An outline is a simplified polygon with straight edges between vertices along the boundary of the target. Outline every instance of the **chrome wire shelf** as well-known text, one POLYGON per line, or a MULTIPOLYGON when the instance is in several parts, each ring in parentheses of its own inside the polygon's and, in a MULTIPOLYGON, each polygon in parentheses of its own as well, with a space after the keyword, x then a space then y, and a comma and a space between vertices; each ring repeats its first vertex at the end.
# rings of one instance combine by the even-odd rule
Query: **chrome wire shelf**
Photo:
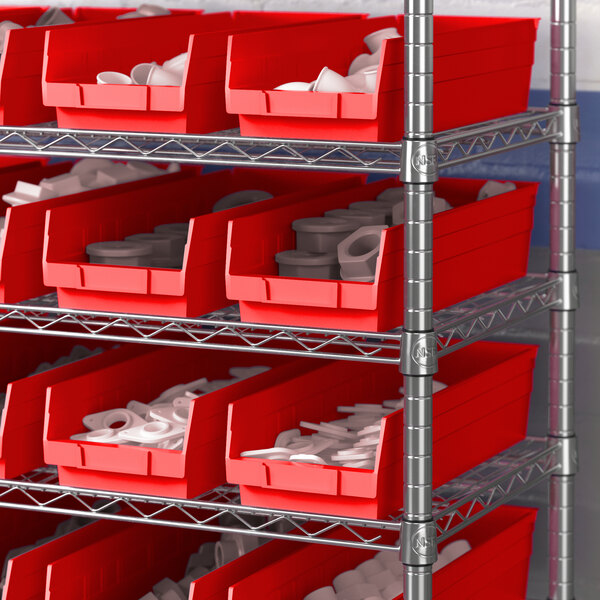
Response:
MULTIPOLYGON (((337 331, 326 329, 255 324, 241 322, 238 307, 233 306, 199 318, 176 318, 77 310, 58 308, 56 295, 52 294, 18 304, 0 304, 0 331, 6 331, 127 342, 137 342, 164 345, 307 356, 331 359, 352 360, 393 364, 400 364, 403 330, 397 329, 384 333, 369 333, 354 331, 337 331)), ((534 274, 435 313, 434 321, 439 354, 444 355, 550 308, 556 303, 555 291, 558 281, 543 274, 534 274)))
MULTIPOLYGON (((60 486, 54 468, 46 467, 15 480, 0 480, 0 506, 4 507, 68 515, 214 531, 233 531, 255 536, 370 549, 399 549, 399 541, 384 541, 383 532, 400 532, 402 511, 386 520, 376 520, 336 517, 329 515, 256 508, 241 505, 238 490, 235 486, 224 485, 193 500, 184 500, 135 494, 126 494, 60 486)), ((436 490, 433 507, 440 542, 498 506, 529 490, 548 477, 557 469, 555 448, 541 438, 529 438, 436 490)))
MULTIPOLYGON (((402 143, 365 143, 242 137, 237 129, 208 135, 167 134, 61 129, 51 123, 38 126, 0 126, 0 154, 58 156, 75 158, 92 156, 126 160, 175 161, 179 163, 198 163, 224 165, 297 168, 319 170, 333 170, 400 174, 402 162, 402 143)), ((436 137, 439 167, 441 168, 557 138, 557 124, 561 109, 551 108, 533 108, 524 113, 471 126, 438 133, 436 137)))

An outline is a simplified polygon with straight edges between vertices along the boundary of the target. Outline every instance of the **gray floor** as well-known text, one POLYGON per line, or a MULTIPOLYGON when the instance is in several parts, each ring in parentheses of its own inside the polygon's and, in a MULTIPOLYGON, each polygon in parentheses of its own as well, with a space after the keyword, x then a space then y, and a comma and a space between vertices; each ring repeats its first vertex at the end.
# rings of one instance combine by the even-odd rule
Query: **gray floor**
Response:
MULTIPOLYGON (((600 596, 600 480, 598 464, 600 457, 600 407, 598 400, 600 385, 600 321, 597 312, 600 295, 600 250, 579 250, 577 258, 577 266, 580 278, 581 307, 577 314, 576 380, 577 424, 580 462, 580 470, 577 480, 576 505, 576 590, 577 600, 597 600, 600 596)), ((533 435, 544 435, 546 430, 547 412, 548 315, 542 315, 528 321, 518 330, 508 331, 498 339, 539 344, 540 348, 536 366, 534 389, 531 406, 529 432, 533 435)), ((530 574, 529 597, 533 600, 543 600, 547 598, 546 532, 548 495, 546 486, 540 486, 525 499, 520 498, 518 503, 541 507, 537 522, 530 574)), ((548 250, 544 248, 533 248, 530 260, 530 272, 545 272, 548 264, 548 250)))

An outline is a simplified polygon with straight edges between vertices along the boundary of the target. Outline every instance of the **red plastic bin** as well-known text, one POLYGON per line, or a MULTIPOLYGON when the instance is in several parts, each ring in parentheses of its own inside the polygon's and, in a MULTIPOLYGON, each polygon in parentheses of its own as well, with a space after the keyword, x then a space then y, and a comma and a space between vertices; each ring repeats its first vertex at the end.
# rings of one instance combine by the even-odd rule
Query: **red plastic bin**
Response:
POLYGON ((192 498, 225 482, 225 444, 227 428, 227 407, 230 402, 310 370, 315 366, 313 361, 267 356, 258 357, 252 354, 224 353, 176 348, 165 348, 151 351, 103 369, 96 370, 50 387, 47 395, 46 416, 44 432, 44 457, 47 463, 58 465, 59 483, 80 487, 185 498, 192 498), (193 400, 183 450, 174 450, 70 440, 70 436, 83 431, 82 418, 87 414, 125 406, 132 399, 148 402, 173 385, 206 376, 212 379, 227 378, 230 366, 252 366, 258 363, 273 367, 268 371, 193 400))
MULTIPOLYGON (((0 243, 0 302, 13 303, 47 294, 54 290, 43 284, 42 261, 46 210, 86 200, 134 190, 147 188, 153 186, 153 180, 147 179, 128 183, 11 207, 0 200, 1 211, 5 216, 5 230, 0 243)), ((69 171, 72 166, 70 162, 51 164, 32 162, 27 165, 17 165, 12 168, 0 170, 0 195, 14 190, 16 181, 21 180, 37 184, 42 178, 52 177, 69 171)), ((168 175, 165 171, 166 181, 177 180, 182 175, 168 175)))
MULTIPOLYGON (((381 437, 373 470, 242 457, 240 452, 271 447, 280 431, 297 428, 301 420, 316 423, 340 418, 335 407, 359 402, 380 403, 384 400, 397 397, 403 379, 395 366, 334 362, 239 400, 229 407, 226 468, 228 482, 240 485, 242 502, 246 505, 365 518, 384 518, 397 513, 403 504, 403 410, 398 410, 383 419, 381 437)), ((537 347, 527 345, 480 342, 441 360, 438 379, 450 387, 436 393, 433 408, 433 485, 437 487, 523 439, 526 433, 533 370, 537 347)))
POLYGON ((13 478, 44 465, 43 452, 43 433, 46 390, 49 385, 104 367, 140 353, 140 349, 135 347, 106 350, 102 354, 90 357, 34 375, 29 376, 42 362, 53 362, 57 359, 68 354, 77 343, 91 349, 105 345, 94 341, 80 342, 70 339, 46 337, 40 338, 33 343, 30 337, 21 334, 3 333, 0 336, 0 389, 6 390, 6 399, 0 422, 0 478, 13 478))
MULTIPOLYGON (((0 569, 5 563, 10 551, 19 548, 33 544, 41 539, 52 535, 61 521, 65 520, 65 515, 60 515, 3 508, 0 511, 0 526, 2 533, 0 540, 0 569)), ((20 599, 13 599, 3 595, 3 600, 22 600, 20 599)), ((26 581, 22 581, 22 585, 26 585, 26 581)))
MULTIPOLYGON (((34 24, 49 7, 34 6, 36 7, 9 7, 0 9, 0 21, 10 20, 26 27, 7 31, 0 61, 0 125, 28 125, 56 121, 56 111, 54 107, 44 106, 42 99, 42 76, 45 34, 49 30, 65 30, 68 36, 76 24, 94 22, 111 21, 121 14, 132 11, 130 8, 83 7, 74 8, 61 7, 62 11, 77 23, 68 25, 56 25, 48 27, 27 27, 34 24)), ((189 13, 193 11, 174 11, 189 13)))
MULTIPOLYGON (((537 510, 513 506, 506 506, 497 509, 477 522, 440 544, 440 549, 457 539, 467 539, 471 546, 470 551, 433 574, 433 599, 438 600, 525 600, 530 556, 532 548, 532 539, 537 510)), ((362 562, 373 557, 375 553, 371 550, 327 546, 297 545, 298 550, 229 587, 229 600, 248 600, 256 598, 256 590, 260 590, 260 600, 301 600, 309 593, 323 586, 332 585, 333 578, 344 571, 352 569, 362 562)), ((391 542, 396 534, 390 532, 382 534, 382 542, 391 542)), ((400 595, 395 600, 402 600, 405 595, 400 595)))
POLYGON ((307 22, 358 19, 362 15, 348 15, 332 13, 288 13, 260 11, 254 12, 215 13, 191 17, 159 17, 149 20, 130 20, 89 26, 84 29, 49 32, 46 41, 43 81, 43 97, 45 105, 57 107, 58 122, 60 127, 182 133, 203 133, 238 127, 237 116, 228 114, 225 109, 224 86, 228 35, 233 32, 274 27, 307 22), (185 51, 189 53, 182 86, 130 85, 98 85, 95 78, 98 72, 113 70, 128 74, 136 63, 155 61, 161 63, 185 51))
MULTIPOLYGON (((404 225, 392 227, 383 232, 374 283, 279 277, 275 253, 295 247, 295 234, 290 225, 295 219, 321 215, 332 208, 344 208, 354 201, 372 200, 385 189, 399 184, 388 179, 347 191, 316 197, 243 219, 235 219, 229 224, 226 282, 228 298, 239 301, 242 319, 250 322, 369 331, 386 331, 402 324, 403 314, 403 265, 404 225), (254 239, 262 239, 262 244, 249 244, 254 239)), ((477 193, 486 180, 442 179, 435 184, 436 195, 444 198, 455 208, 433 216, 433 275, 434 285, 433 308, 438 310, 523 276, 526 272, 537 183, 516 183, 517 190, 476 202, 477 193)))
MULTIPOLYGON (((274 90, 276 86, 291 81, 314 81, 323 67, 327 66, 342 75, 346 75, 351 62, 359 54, 369 52, 362 40, 369 33, 387 27, 396 27, 401 34, 404 30, 403 15, 359 20, 297 26, 284 31, 273 30, 260 33, 243 33, 232 36, 229 43, 226 88, 226 104, 228 112, 239 115, 242 135, 254 136, 371 141, 397 141, 403 137, 404 67, 404 38, 384 40, 375 93, 330 93, 274 90)), ((524 111, 527 107, 538 19, 434 16, 434 129, 440 131, 524 111)))
POLYGON ((231 304, 226 295, 224 282, 227 227, 228 219, 252 214, 317 194, 347 189, 363 180, 359 177, 333 173, 315 173, 246 169, 216 171, 206 175, 189 174, 176 180, 155 181, 150 188, 134 190, 50 210, 47 214, 44 255, 44 285, 58 288, 58 299, 60 307, 129 312, 171 316, 196 317, 231 304), (191 224, 182 269, 169 269, 90 264, 85 253, 86 245, 93 242, 121 239, 130 234, 152 230, 157 224, 189 220, 191 224), (275 198, 212 214, 213 203, 224 195, 246 189, 260 189, 270 192, 275 198))

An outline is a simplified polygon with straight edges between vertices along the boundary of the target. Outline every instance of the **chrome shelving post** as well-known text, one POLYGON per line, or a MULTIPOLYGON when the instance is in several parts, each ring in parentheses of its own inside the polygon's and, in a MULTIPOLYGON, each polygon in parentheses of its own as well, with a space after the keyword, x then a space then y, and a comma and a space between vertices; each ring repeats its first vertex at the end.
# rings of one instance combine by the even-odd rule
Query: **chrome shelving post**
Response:
POLYGON ((577 279, 575 268, 575 145, 579 138, 579 123, 575 92, 576 86, 575 76, 576 0, 552 0, 551 35, 551 106, 560 107, 562 115, 559 121, 560 136, 558 141, 551 143, 550 252, 550 273, 561 281, 558 290, 560 303, 550 313, 549 392, 549 442, 559 446, 560 470, 551 477, 549 519, 549 600, 574 600, 574 479, 577 467, 574 409, 575 310, 578 304, 577 279))
POLYGON ((432 566, 437 557, 436 531, 432 507, 432 377, 437 369, 437 346, 433 323, 432 302, 433 184, 438 177, 437 150, 433 135, 433 0, 405 0, 405 134, 401 169, 405 192, 404 285, 404 324, 402 344, 401 370, 404 376, 405 398, 404 437, 404 509, 401 540, 401 554, 404 565, 404 596, 406 600, 430 600, 432 596, 432 566))

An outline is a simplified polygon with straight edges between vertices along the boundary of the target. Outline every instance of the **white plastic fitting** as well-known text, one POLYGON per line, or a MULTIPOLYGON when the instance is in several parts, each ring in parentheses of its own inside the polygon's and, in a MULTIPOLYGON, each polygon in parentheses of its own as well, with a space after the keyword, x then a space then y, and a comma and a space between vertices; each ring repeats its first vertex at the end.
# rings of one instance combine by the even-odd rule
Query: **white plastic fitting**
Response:
POLYGON ((186 425, 189 419, 189 409, 184 407, 166 406, 168 407, 152 407, 148 414, 151 418, 161 422, 170 423, 177 425, 186 425))
POLYGON ((360 583, 347 588, 338 594, 340 600, 363 600, 368 597, 376 597, 380 594, 377 588, 374 584, 368 583, 360 583))
POLYGON ((36 27, 56 25, 65 24, 71 24, 75 21, 69 17, 61 10, 57 7, 51 7, 42 14, 38 19, 35 24, 36 27))
POLYGON ((144 443, 156 443, 165 441, 180 437, 185 434, 186 427, 169 423, 153 421, 148 423, 146 422, 142 425, 120 430, 118 434, 120 438, 129 441, 144 443))
POLYGON ((334 589, 332 586, 326 586, 317 589, 305 596, 303 600, 338 600, 334 589))
POLYGON ((392 572, 387 569, 385 569, 377 573, 367 576, 367 582, 376 585, 379 591, 384 589, 395 582, 396 578, 392 572))
POLYGON ((147 85, 166 86, 181 86, 183 81, 183 71, 180 72, 167 69, 162 66, 157 65, 153 65, 149 71, 147 77, 147 85))
POLYGON ((49 190, 55 197, 59 197, 86 191, 86 189, 82 184, 78 175, 71 172, 63 174, 50 178, 45 178, 40 181, 39 184, 41 188, 49 190))
POLYGON ((113 71, 104 71, 97 74, 96 79, 97 83, 103 85, 128 85, 132 84, 132 79, 127 75, 119 72, 113 71))
POLYGON ((401 36, 396 27, 389 27, 370 33, 362 39, 369 49, 371 53, 375 53, 381 49, 383 41, 386 39, 400 38, 401 36))
POLYGON ((233 377, 240 380, 249 378, 270 370, 272 368, 267 366, 255 365, 257 366, 243 367, 231 367, 229 370, 229 374, 233 377))
POLYGON ((481 188, 478 193, 477 200, 481 200, 498 195, 512 191, 516 190, 516 185, 512 182, 502 182, 493 180, 489 180, 481 188))
POLYGON ((378 70, 377 66, 371 65, 354 72, 353 74, 346 77, 346 81, 350 83, 357 91, 365 93, 374 93, 376 89, 378 70))
POLYGON ((462 539, 454 541, 445 546, 441 552, 442 555, 450 562, 454 561, 470 551, 471 547, 467 540, 462 539))
POLYGON ((376 196, 376 202, 381 202, 387 204, 395 205, 404 201, 404 188, 400 186, 398 187, 391 187, 386 189, 376 196))
POLYGON ((384 589, 382 593, 383 600, 393 600, 402 594, 403 594, 404 590, 403 585, 403 581, 399 581, 397 580, 384 589))
POLYGON ((188 57, 188 52, 183 52, 172 58, 164 62, 162 66, 166 70, 175 72, 183 75, 187 61, 188 57))
POLYGON ((130 73, 130 77, 133 83, 137 85, 146 85, 148 81, 149 74, 151 70, 158 63, 154 62, 149 63, 140 63, 136 65, 131 69, 130 73))
POLYGON ((355 278, 367 278, 368 281, 374 281, 377 263, 380 250, 381 232, 387 227, 381 225, 361 227, 338 244, 338 259, 341 269, 341 278, 345 279, 350 277, 355 278))
POLYGON ((352 221, 356 223, 360 226, 373 225, 385 225, 385 214, 353 209, 342 209, 333 209, 325 212, 323 216, 328 217, 340 218, 352 221))
POLYGON ((257 537, 244 535, 237 533, 226 532, 222 534, 220 541, 215 544, 215 562, 217 569, 225 564, 255 549, 260 545, 260 541, 257 537))
POLYGON ((83 424, 91 431, 102 429, 110 429, 117 431, 147 423, 137 414, 131 410, 119 408, 121 409, 112 409, 87 415, 83 419, 83 424), (116 428, 115 426, 117 423, 124 423, 116 428))
POLYGON ((274 90, 285 91, 313 91, 315 82, 305 82, 295 81, 293 82, 288 82, 280 85, 274 88, 274 90))
POLYGON ((3 195, 2 198, 6 203, 12 206, 16 206, 33 202, 44 200, 55 197, 55 194, 51 190, 32 183, 22 181, 18 181, 14 191, 3 195))
POLYGON ((314 87, 314 92, 338 93, 359 92, 360 90, 350 81, 345 77, 325 66, 321 71, 315 82, 314 87))
POLYGON ((370 54, 364 53, 357 56, 351 63, 348 71, 348 75, 351 76, 360 71, 364 69, 376 67, 378 66, 380 61, 381 55, 380 51, 370 54))
POLYGON ((362 583, 366 583, 366 580, 364 576, 360 571, 354 569, 343 572, 336 576, 333 580, 333 585, 335 589, 338 594, 343 591, 351 587, 362 583))

